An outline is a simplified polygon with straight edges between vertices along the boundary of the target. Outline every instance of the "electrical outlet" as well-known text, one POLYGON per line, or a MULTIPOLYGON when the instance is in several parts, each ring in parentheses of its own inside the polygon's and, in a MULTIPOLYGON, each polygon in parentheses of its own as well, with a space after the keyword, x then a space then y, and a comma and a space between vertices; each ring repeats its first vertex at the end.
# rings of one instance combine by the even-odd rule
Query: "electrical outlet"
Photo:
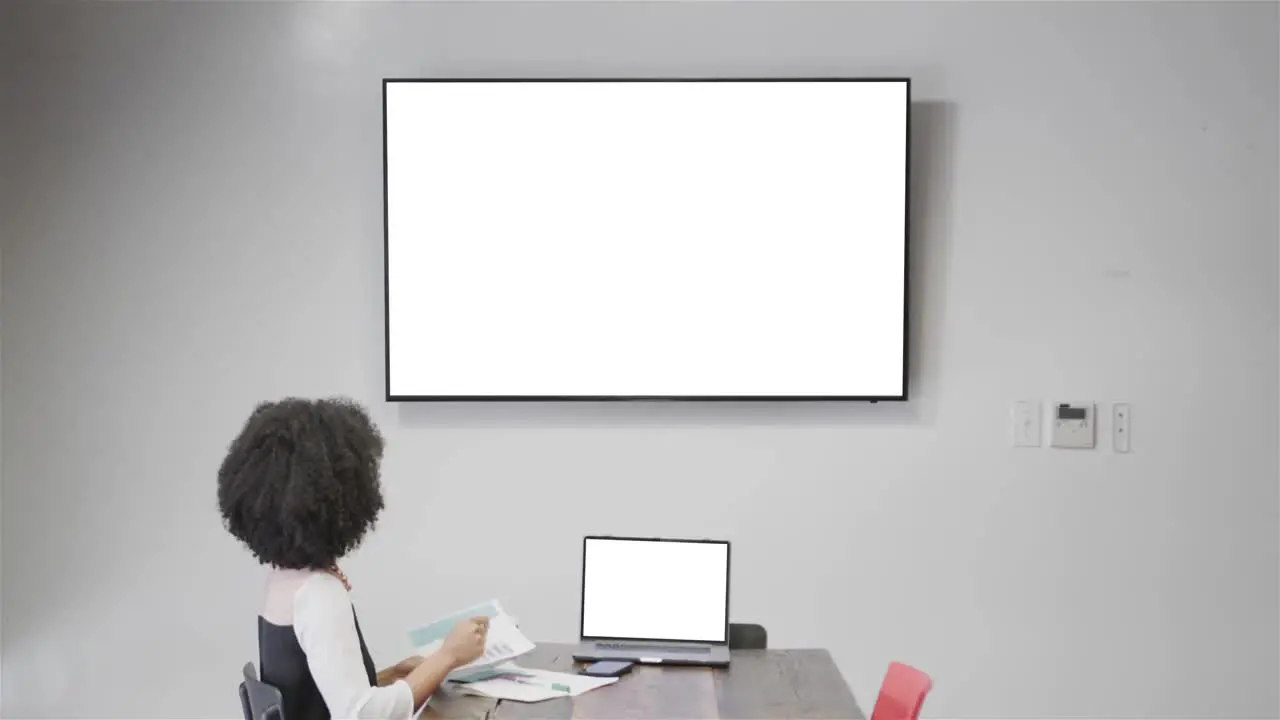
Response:
POLYGON ((1116 403, 1113 405, 1112 422, 1113 450, 1118 453, 1130 453, 1131 417, 1130 403, 1116 403))

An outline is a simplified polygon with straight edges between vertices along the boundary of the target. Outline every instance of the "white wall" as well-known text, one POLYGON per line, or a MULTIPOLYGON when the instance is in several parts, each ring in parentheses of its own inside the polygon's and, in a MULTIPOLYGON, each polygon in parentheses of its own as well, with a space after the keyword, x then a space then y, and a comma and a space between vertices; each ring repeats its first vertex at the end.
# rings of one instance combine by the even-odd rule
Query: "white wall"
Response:
POLYGON ((766 623, 777 646, 829 646, 868 712, 886 662, 898 658, 926 668, 938 681, 927 714, 948 717, 1277 717, 1278 570, 1278 151, 1277 5, 1175 3, 877 4, 132 4, 8 6, 19 39, 0 50, 21 80, 4 102, 15 109, 18 192, 4 196, 3 461, 4 716, 235 717, 236 668, 256 655, 254 620, 261 573, 218 525, 213 478, 225 445, 255 402, 288 394, 349 394, 369 404, 390 440, 384 473, 389 505, 376 534, 348 565, 371 646, 385 663, 403 654, 409 623, 497 594, 540 640, 576 636, 579 537, 587 532, 722 536, 735 540, 734 616, 766 623), (420 74, 645 75, 911 75, 915 80, 912 403, 874 406, 397 406, 383 403, 380 77, 420 74), (1008 405, 1021 396, 1133 402, 1134 454, 1009 450, 1008 405))

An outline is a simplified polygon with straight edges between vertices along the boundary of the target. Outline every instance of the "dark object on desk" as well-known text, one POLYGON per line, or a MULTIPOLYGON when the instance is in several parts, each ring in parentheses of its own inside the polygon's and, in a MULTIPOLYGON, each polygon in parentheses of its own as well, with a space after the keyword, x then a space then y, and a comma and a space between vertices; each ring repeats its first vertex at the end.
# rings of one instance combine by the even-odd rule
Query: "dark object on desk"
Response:
POLYGON ((244 680, 239 687, 239 694, 245 720, 284 720, 283 701, 281 692, 275 687, 259 680, 255 666, 250 662, 243 667, 244 680))
MULTIPOLYGON (((735 651, 728 669, 712 669, 704 667, 636 666, 631 674, 614 684, 571 698, 557 698, 534 704, 521 703, 455 695, 433 699, 423 718, 453 718, 486 717, 492 720, 567 720, 575 718, 730 718, 737 720, 818 719, 861 720, 865 717, 826 650, 735 651)), ((574 673, 573 645, 539 644, 535 650, 519 658, 520 666, 574 673)))
POLYGON ((594 677, 619 677, 630 672, 634 666, 634 663, 627 661, 600 661, 589 665, 581 671, 581 674, 594 677))
POLYGON ((917 720, 924 701, 932 686, 930 677, 917 669, 898 662, 891 662, 872 714, 872 720, 917 720))
POLYGON ((760 650, 767 649, 767 633, 765 628, 759 624, 737 623, 731 623, 729 627, 729 649, 734 650, 760 650))

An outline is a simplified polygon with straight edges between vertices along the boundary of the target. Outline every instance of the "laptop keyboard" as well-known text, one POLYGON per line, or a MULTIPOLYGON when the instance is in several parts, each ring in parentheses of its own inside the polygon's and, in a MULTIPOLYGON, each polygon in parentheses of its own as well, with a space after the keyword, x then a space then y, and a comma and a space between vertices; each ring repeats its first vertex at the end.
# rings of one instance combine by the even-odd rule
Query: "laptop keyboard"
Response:
POLYGON ((659 652, 693 654, 707 654, 711 653, 711 648, 703 646, 677 646, 643 645, 630 643, 608 642, 597 643, 598 649, 632 652, 659 652))

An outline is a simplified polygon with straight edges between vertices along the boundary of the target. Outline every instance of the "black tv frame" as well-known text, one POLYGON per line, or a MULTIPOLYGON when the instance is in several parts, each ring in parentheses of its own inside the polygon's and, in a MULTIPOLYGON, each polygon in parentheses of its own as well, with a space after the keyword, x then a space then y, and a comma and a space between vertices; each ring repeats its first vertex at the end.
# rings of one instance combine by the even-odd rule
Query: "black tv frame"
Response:
POLYGON ((382 82, 382 128, 384 259, 384 368, 385 401, 391 402, 562 402, 666 401, 685 402, 903 402, 909 399, 910 237, 911 126, 911 78, 905 77, 701 77, 585 78, 449 77, 445 78, 384 78, 382 82), (651 396, 645 395, 394 395, 391 390, 390 328, 389 311, 389 211, 387 195, 387 89, 390 84, 416 83, 730 83, 763 83, 818 82, 847 83, 904 83, 906 87, 906 139, 904 191, 904 245, 902 394, 890 396, 806 395, 706 395, 651 396))

